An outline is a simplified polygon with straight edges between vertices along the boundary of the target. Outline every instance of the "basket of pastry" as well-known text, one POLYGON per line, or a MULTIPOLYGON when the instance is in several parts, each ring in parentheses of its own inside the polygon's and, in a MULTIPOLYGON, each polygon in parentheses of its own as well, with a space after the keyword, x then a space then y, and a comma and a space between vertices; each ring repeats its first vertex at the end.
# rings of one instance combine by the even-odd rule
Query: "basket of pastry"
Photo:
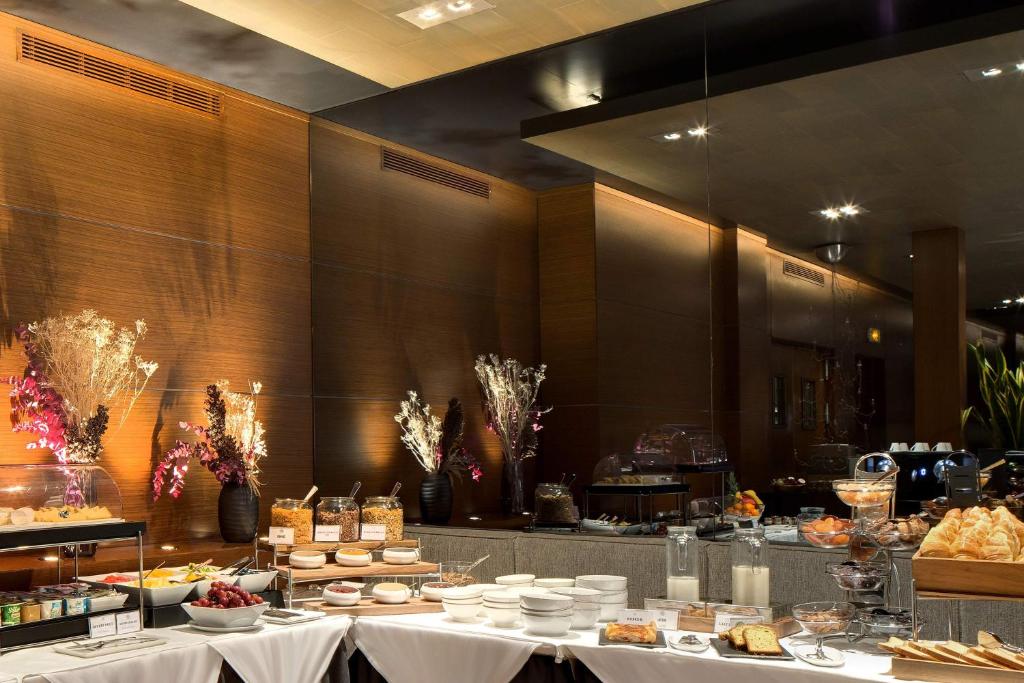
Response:
POLYGON ((599 640, 599 645, 630 645, 655 648, 660 647, 666 647, 664 633, 658 630, 655 622, 642 624, 609 622, 601 633, 599 640))
POLYGON ((720 655, 724 657, 747 658, 793 659, 792 655, 783 648, 775 631, 764 624, 739 624, 728 630, 720 633, 718 640, 712 640, 713 645, 720 655))
POLYGON ((980 507, 949 510, 940 522, 928 532, 913 559, 912 566, 917 590, 936 593, 991 596, 996 597, 1024 597, 1024 524, 1003 507, 993 511, 980 507))
POLYGON ((1024 656, 1007 648, 987 633, 981 632, 979 636, 979 645, 971 646, 955 641, 907 641, 894 637, 885 642, 879 643, 879 647, 893 655, 891 675, 898 679, 908 680, 931 681, 942 683, 1024 683, 1024 656))

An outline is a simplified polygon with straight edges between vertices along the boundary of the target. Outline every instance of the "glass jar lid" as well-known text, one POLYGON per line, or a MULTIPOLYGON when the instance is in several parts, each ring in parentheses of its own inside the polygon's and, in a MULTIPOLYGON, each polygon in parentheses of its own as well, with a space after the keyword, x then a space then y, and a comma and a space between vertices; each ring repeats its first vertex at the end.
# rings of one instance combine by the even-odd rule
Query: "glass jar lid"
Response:
POLYGON ((300 499, 286 498, 275 498, 274 508, 275 507, 286 509, 312 508, 311 504, 300 499))

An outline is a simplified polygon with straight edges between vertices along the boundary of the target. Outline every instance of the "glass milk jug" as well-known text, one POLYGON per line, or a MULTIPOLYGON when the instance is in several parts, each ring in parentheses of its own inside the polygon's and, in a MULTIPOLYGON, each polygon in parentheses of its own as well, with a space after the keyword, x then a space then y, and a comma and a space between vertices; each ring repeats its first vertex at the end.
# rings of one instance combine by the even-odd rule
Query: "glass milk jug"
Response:
POLYGON ((767 562, 767 544, 763 528, 736 529, 731 545, 732 565, 732 603, 736 605, 766 607, 770 605, 770 572, 767 562))
POLYGON ((667 530, 666 547, 667 571, 667 600, 698 601, 700 597, 700 585, 698 571, 699 546, 695 526, 669 526, 667 530))

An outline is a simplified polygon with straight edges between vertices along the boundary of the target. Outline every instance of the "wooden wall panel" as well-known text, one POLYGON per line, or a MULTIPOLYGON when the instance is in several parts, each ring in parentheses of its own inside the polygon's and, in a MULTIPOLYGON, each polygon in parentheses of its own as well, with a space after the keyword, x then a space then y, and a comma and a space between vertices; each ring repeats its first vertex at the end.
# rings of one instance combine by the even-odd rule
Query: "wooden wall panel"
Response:
MULTIPOLYGON (((262 510, 265 516, 275 496, 303 494, 312 480, 312 421, 309 282, 307 119, 304 115, 0 13, 0 219, 0 300, 4 346, 0 351, 0 375, 22 372, 26 359, 10 335, 14 324, 89 307, 125 326, 142 317, 150 329, 138 352, 161 365, 123 428, 110 427, 102 463, 119 483, 127 516, 148 521, 150 543, 174 543, 186 548, 217 538, 216 499, 219 488, 211 474, 194 465, 183 499, 150 501, 150 475, 157 458, 178 439, 188 436, 176 426, 180 420, 201 420, 204 385, 225 377, 241 390, 251 378, 265 382, 259 412, 267 427, 270 458, 265 468, 262 510), (45 66, 16 62, 15 37, 19 27, 35 35, 222 93, 223 115, 218 119, 45 66)), ((0 428, 0 463, 52 462, 48 453, 23 449, 27 439, 0 428)))
POLYGON ((316 377, 316 478, 325 493, 344 493, 357 478, 363 481, 363 494, 386 493, 395 477, 401 478, 407 517, 418 517, 418 485, 424 475, 400 442, 400 429, 393 418, 408 389, 418 390, 440 415, 451 396, 458 396, 466 406, 470 446, 485 463, 485 480, 477 486, 460 488, 456 512, 495 512, 500 509, 501 461, 495 438, 484 430, 473 363, 478 354, 496 352, 531 365, 539 363, 536 204, 533 192, 409 150, 398 149, 431 163, 490 182, 492 196, 487 200, 381 167, 380 146, 387 143, 323 120, 311 124, 311 227, 314 268, 314 357, 316 377))

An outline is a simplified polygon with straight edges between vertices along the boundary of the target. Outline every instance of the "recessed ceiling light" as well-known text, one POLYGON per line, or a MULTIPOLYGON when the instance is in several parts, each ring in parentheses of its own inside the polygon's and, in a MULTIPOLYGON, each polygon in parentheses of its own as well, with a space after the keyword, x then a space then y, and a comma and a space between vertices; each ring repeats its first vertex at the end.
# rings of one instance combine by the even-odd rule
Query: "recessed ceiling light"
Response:
POLYGON ((662 135, 663 139, 669 141, 674 141, 678 140, 682 138, 682 134, 678 132, 669 132, 671 133, 666 133, 662 135))
POLYGON ((830 207, 822 210, 819 213, 826 218, 830 220, 838 220, 842 215, 839 210, 830 207))
POLYGON ((434 7, 427 7, 419 12, 418 17, 425 21, 432 21, 437 19, 441 17, 442 15, 441 11, 434 7))
POLYGON ((495 8, 486 0, 435 0, 397 14, 398 17, 407 21, 422 29, 427 29, 483 11, 495 8))
POLYGON ((1024 304, 1024 296, 1022 296, 1015 299, 1015 303, 1022 304, 1024 304))
POLYGON ((1003 299, 1002 302, 1004 304, 1008 304, 1012 303, 1012 300, 1010 299, 1003 299))
POLYGON ((1024 62, 1018 62, 1015 66, 1016 70, 1020 72, 1024 72, 1024 62))
POLYGON ((478 516, 470 516, 467 518, 471 521, 481 521, 482 518, 478 516))
POLYGON ((461 12, 466 11, 472 8, 473 4, 468 0, 454 0, 446 5, 448 9, 453 12, 461 12))
POLYGON ((1003 72, 1001 68, 997 67, 990 67, 981 71, 981 75, 987 78, 995 77, 1001 75, 1003 72))
POLYGON ((708 132, 708 128, 702 124, 695 127, 691 128, 687 130, 687 134, 692 137, 702 138, 706 136, 708 132))
POLYGON ((857 205, 847 204, 839 207, 839 212, 846 216, 854 216, 860 213, 860 209, 857 205))

